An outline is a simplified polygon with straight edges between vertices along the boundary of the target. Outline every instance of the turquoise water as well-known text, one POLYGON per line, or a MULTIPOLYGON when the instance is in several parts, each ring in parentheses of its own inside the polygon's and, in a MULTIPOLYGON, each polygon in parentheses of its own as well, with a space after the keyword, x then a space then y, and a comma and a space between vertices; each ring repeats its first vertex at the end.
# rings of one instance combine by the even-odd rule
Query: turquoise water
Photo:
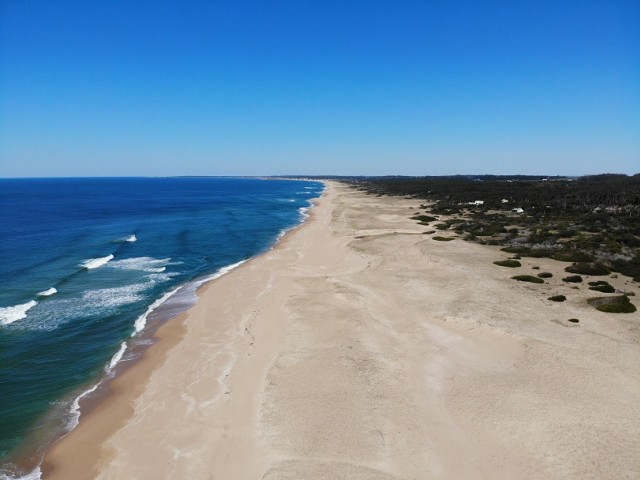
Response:
POLYGON ((48 431, 56 435, 75 426, 79 417, 77 398, 83 394, 90 396, 97 381, 110 375, 119 363, 130 361, 144 339, 144 334, 162 309, 176 311, 192 303, 196 285, 269 248, 283 232, 301 222, 311 199, 320 195, 323 185, 317 182, 216 178, 130 178, 126 179, 0 179, 0 389, 0 455, 3 459, 0 476, 16 477, 25 473, 13 463, 17 451, 37 457, 42 453, 38 444, 48 431))

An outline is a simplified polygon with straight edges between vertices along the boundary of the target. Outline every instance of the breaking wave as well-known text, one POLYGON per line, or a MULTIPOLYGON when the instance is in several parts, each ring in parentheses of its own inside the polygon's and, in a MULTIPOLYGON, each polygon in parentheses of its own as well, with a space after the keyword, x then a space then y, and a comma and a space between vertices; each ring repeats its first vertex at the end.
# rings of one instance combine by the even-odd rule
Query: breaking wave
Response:
POLYGON ((98 268, 106 264, 114 258, 114 254, 110 254, 110 255, 103 257, 89 259, 82 262, 80 266, 87 269, 93 269, 98 268))
POLYGON ((8 325, 16 321, 26 318, 28 311, 32 308, 37 305, 37 301, 33 300, 22 304, 13 306, 5 307, 0 308, 0 324, 4 325, 8 325))
POLYGON ((38 296, 47 297, 53 295, 59 291, 55 288, 53 287, 38 293, 38 296))

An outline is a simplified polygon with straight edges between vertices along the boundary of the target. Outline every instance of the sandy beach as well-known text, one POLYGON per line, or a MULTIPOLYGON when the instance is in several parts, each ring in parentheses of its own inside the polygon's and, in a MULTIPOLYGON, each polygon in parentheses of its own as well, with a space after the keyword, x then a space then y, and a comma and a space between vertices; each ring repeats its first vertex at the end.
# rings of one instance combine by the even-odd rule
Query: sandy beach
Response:
MULTIPOLYGON (((509 257, 496 248, 461 241, 439 242, 422 233, 430 229, 410 219, 420 204, 418 200, 364 195, 346 186, 330 182, 304 225, 286 235, 277 247, 202 287, 195 307, 158 329, 158 343, 112 383, 113 394, 80 421, 80 425, 47 453, 44 466, 45 479, 222 479, 226 480, 363 479, 636 479, 640 477, 640 315, 599 313, 584 301, 597 293, 561 282, 566 263, 529 257, 518 270, 496 266, 491 262, 509 257), (511 275, 534 272, 533 265, 554 274, 543 286, 516 282, 511 275), (568 296, 563 304, 546 300, 555 293, 568 296)), ((607 279, 614 287, 640 294, 639 285, 622 276, 607 279)), ((630 300, 640 307, 639 295, 630 300)))

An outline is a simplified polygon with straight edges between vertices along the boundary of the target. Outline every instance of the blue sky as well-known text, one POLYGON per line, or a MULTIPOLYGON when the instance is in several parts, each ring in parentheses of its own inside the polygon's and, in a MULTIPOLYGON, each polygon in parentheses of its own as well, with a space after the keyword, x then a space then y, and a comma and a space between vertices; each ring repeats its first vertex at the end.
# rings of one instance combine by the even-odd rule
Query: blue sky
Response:
POLYGON ((225 1, 46 1, 0 0, 0 176, 258 175, 279 174, 427 175, 477 173, 514 174, 582 174, 608 172, 633 173, 640 172, 640 1, 630 1, 347 1, 225 1))

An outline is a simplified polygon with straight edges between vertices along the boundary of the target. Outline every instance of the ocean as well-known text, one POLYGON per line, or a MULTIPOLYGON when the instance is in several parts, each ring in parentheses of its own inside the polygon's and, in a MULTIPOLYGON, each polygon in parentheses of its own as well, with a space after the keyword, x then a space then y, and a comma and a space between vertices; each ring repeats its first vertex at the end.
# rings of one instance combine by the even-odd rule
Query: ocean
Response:
POLYGON ((99 384, 137 357, 152 340, 149 332, 163 321, 194 303, 196 287, 272 247, 287 230, 302 222, 312 199, 320 195, 324 186, 318 182, 240 178, 179 177, 175 178, 112 178, 0 179, 0 460, 0 478, 38 478, 38 464, 48 444, 78 424, 81 400, 99 394, 99 384))

